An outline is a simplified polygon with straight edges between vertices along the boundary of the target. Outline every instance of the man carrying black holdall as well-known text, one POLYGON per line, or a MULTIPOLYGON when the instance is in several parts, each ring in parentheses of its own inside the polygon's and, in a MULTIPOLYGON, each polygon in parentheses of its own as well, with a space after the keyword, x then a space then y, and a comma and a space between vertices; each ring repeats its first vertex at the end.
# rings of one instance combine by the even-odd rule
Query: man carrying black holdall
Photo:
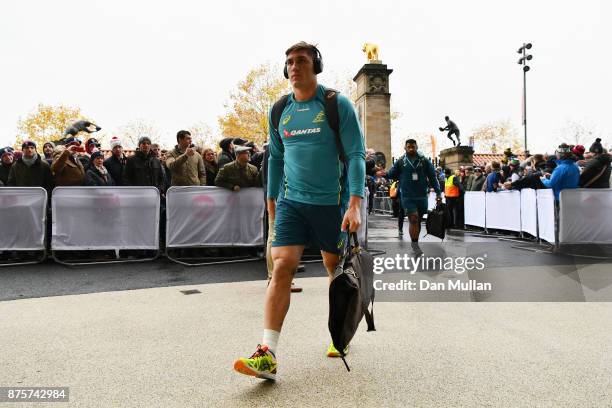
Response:
MULTIPOLYGON (((290 47, 286 52, 284 75, 290 81, 293 91, 276 102, 270 111, 269 124, 269 148, 267 205, 269 217, 274 221, 274 238, 271 251, 273 262, 272 276, 265 295, 263 336, 254 353, 249 357, 238 358, 234 363, 234 370, 242 374, 275 381, 278 368, 278 347, 281 330, 290 305, 291 282, 307 242, 320 248, 323 262, 331 281, 341 256, 346 234, 341 231, 356 232, 361 223, 360 209, 364 195, 365 165, 365 144, 358 118, 352 103, 347 97, 317 83, 317 76, 323 69, 322 55, 315 45, 300 42, 290 47), (284 194, 278 195, 282 184, 284 194)), ((339 354, 331 344, 326 355, 339 354)))

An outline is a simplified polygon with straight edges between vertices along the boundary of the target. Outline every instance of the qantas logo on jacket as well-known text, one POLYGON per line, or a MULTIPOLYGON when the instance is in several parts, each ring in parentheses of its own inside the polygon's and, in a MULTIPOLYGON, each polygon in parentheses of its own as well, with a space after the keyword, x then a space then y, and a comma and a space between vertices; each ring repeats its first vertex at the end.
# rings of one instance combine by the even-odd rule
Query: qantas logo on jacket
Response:
POLYGON ((321 133, 321 128, 309 128, 307 129, 302 129, 289 131, 286 129, 283 130, 283 133, 286 139, 293 136, 311 134, 321 133))

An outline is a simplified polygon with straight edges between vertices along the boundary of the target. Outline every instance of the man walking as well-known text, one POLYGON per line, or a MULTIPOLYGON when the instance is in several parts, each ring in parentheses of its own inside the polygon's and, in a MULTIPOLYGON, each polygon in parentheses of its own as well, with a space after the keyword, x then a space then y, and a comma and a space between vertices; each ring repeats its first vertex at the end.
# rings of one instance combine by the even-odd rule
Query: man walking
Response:
MULTIPOLYGON (((416 140, 412 139, 408 139, 405 143, 405 149, 406 153, 395 162, 393 166, 386 175, 387 178, 399 180, 400 190, 401 191, 400 202, 401 207, 408 216, 410 224, 409 231, 412 243, 412 249, 418 257, 422 252, 418 245, 418 240, 421 227, 422 217, 427 213, 429 186, 433 187, 436 193, 436 197, 437 201, 441 201, 441 190, 435 172, 435 168, 429 159, 419 152, 416 140)), ((403 234, 400 228, 400 236, 403 234)))
MULTIPOLYGON (((270 154, 268 170, 268 186, 267 203, 269 215, 274 221, 275 238, 272 244, 273 274, 265 296, 263 340, 251 358, 239 358, 234 364, 234 369, 243 374, 274 380, 278 365, 276 355, 278 342, 283 322, 289 308, 291 283, 306 243, 310 242, 320 247, 324 265, 329 275, 330 280, 338 263, 345 239, 342 230, 357 231, 361 222, 360 207, 364 192, 365 166, 365 150, 363 138, 355 110, 349 99, 333 92, 327 92, 325 87, 318 84, 316 75, 322 71, 322 58, 318 48, 302 41, 286 50, 285 76, 290 80, 293 91, 287 98, 277 130, 273 122, 274 107, 270 115, 270 154), (345 160, 345 167, 341 162, 335 134, 326 115, 326 98, 337 97, 339 136, 345 160), (351 195, 346 212, 342 216, 343 192, 351 195), (281 174, 284 174, 284 196, 276 202, 281 184, 281 174), (348 179, 348 191, 342 188, 346 179, 348 179), (348 174, 344 175, 343 166, 348 174)), ((328 355, 339 355, 332 345, 328 350, 328 355)))

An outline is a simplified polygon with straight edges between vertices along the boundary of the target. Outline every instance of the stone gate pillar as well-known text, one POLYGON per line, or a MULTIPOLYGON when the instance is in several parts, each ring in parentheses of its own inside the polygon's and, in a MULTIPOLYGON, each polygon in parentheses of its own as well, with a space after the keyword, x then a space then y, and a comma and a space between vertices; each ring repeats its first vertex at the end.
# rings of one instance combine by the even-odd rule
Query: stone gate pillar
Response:
POLYGON ((353 79, 357 83, 356 99, 355 101, 356 107, 365 137, 366 147, 384 153, 388 168, 391 164, 391 119, 390 102, 391 94, 389 91, 389 77, 393 70, 386 67, 381 61, 373 60, 364 65, 353 79))

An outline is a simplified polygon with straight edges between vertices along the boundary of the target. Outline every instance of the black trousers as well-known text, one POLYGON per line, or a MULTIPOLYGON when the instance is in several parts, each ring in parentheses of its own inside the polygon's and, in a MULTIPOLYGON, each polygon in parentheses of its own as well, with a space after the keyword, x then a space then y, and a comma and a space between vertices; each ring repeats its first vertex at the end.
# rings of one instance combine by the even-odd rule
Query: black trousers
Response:
POLYGON ((459 197, 446 197, 446 204, 447 204, 450 215, 451 223, 450 228, 454 228, 458 227, 459 217, 458 219, 459 201, 459 197))

